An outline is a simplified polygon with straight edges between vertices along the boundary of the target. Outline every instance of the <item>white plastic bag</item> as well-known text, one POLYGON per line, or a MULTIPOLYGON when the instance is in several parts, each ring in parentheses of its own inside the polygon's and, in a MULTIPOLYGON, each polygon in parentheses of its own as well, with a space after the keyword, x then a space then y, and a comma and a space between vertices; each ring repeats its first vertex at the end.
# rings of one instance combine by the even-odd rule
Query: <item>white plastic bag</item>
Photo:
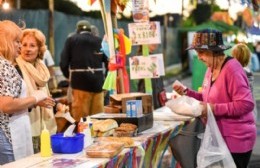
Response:
POLYGON ((195 117, 197 117, 201 115, 202 111, 202 109, 199 101, 191 97, 186 96, 182 96, 175 99, 170 100, 166 102, 166 106, 168 107, 174 112, 180 115, 195 117))
POLYGON ((205 131, 201 144, 200 148, 197 155, 197 168, 211 168, 215 167, 222 168, 236 168, 236 166, 229 150, 220 132, 210 107, 208 103, 207 108, 208 109, 207 116, 207 122, 205 131))
POLYGON ((172 111, 169 107, 165 106, 162 107, 157 109, 153 111, 153 116, 154 120, 159 121, 187 121, 192 119, 193 117, 188 116, 180 115, 172 111))

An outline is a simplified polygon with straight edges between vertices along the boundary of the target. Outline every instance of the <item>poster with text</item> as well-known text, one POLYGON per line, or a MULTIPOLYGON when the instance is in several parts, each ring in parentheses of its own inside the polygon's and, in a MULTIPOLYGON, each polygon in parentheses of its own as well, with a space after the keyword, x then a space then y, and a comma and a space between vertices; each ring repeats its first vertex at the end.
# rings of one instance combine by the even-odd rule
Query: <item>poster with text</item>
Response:
POLYGON ((128 24, 129 34, 129 38, 131 39, 132 43, 132 45, 136 45, 151 44, 159 44, 161 43, 160 24, 159 22, 151 22, 147 23, 132 23, 128 24))
POLYGON ((133 79, 155 78, 157 78, 165 74, 164 69, 163 59, 162 54, 154 54, 146 57, 142 56, 134 56, 130 58, 129 57, 130 73, 130 78, 133 79))

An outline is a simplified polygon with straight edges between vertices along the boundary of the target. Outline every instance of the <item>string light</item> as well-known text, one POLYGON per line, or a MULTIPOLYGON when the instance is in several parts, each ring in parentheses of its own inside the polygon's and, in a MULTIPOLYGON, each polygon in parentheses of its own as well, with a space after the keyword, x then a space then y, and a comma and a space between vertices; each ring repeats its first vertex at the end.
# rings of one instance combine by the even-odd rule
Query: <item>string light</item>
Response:
POLYGON ((2 7, 5 11, 6 10, 10 9, 10 4, 5 0, 2 5, 2 7))

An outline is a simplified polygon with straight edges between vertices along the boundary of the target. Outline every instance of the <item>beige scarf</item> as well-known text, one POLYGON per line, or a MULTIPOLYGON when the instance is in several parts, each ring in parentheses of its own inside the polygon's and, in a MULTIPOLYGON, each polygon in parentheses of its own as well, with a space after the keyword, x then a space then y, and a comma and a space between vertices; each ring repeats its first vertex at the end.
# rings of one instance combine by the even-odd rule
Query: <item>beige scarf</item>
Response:
MULTIPOLYGON (((27 90, 27 95, 32 95, 35 90, 41 90, 50 95, 50 93, 48 87, 48 81, 50 77, 50 74, 48 69, 45 64, 41 60, 37 58, 34 65, 26 61, 20 56, 16 59, 16 60, 22 72, 24 81, 26 82, 27 90)), ((46 124, 46 125, 50 132, 56 132, 56 123, 51 122, 48 120, 55 120, 54 116, 53 109, 46 108, 40 107, 36 106, 38 107, 32 109, 30 113, 30 118, 32 126, 32 130, 33 136, 39 136, 41 131, 43 127, 42 121, 43 123, 43 120, 46 124)))

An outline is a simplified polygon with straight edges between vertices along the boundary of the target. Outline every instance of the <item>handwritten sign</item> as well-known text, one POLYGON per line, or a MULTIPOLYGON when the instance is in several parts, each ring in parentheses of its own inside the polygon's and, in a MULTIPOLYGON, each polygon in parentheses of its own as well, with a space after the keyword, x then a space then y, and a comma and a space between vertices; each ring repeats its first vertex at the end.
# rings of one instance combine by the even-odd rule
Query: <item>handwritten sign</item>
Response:
POLYGON ((136 45, 151 44, 159 44, 161 43, 160 24, 159 22, 150 22, 148 23, 132 23, 128 24, 129 34, 129 36, 132 42, 132 45, 136 45))
POLYGON ((163 57, 162 58, 162 54, 155 54, 146 57, 142 56, 136 56, 129 58, 130 72, 130 78, 133 79, 154 78, 157 78, 165 74, 164 72, 164 65, 162 61, 163 57), (161 67, 162 65, 163 67, 161 67))

